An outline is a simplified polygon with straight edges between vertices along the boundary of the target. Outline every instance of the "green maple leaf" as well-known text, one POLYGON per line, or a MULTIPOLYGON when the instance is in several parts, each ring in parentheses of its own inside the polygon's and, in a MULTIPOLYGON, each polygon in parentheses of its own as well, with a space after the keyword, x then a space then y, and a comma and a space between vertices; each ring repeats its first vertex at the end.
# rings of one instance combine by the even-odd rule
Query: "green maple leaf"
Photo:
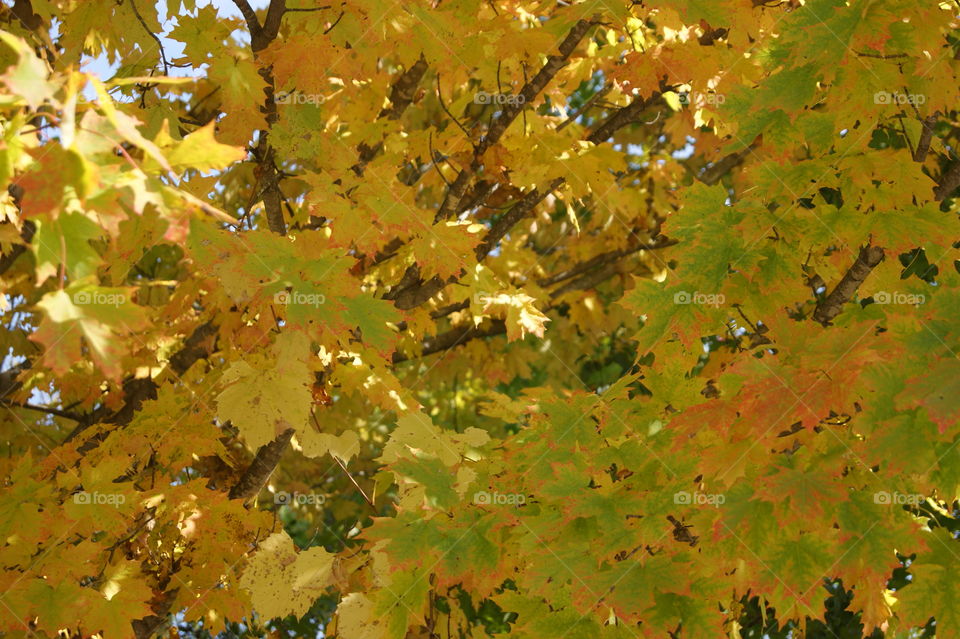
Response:
POLYGON ((63 213, 52 220, 39 222, 33 247, 36 254, 38 270, 37 276, 39 280, 56 275, 60 264, 64 265, 67 274, 75 279, 82 279, 94 275, 102 260, 90 242, 101 237, 103 232, 99 226, 81 212, 63 213))
POLYGON ((960 607, 957 603, 960 599, 960 586, 954 578, 960 568, 960 562, 954 549, 956 542, 952 534, 944 528, 936 528, 930 533, 933 538, 929 543, 929 551, 920 554, 910 565, 910 572, 913 577, 910 584, 895 594, 900 603, 898 613, 905 623, 917 626, 925 625, 930 616, 936 617, 938 633, 951 633, 960 626, 960 607))

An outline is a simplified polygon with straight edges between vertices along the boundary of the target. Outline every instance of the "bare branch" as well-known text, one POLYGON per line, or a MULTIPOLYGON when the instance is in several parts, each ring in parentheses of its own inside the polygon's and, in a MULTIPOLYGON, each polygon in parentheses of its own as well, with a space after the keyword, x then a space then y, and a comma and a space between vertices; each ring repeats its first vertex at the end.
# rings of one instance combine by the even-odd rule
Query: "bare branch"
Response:
POLYGON ((759 143, 755 142, 743 150, 728 154, 701 172, 696 178, 708 186, 716 184, 725 175, 732 169, 742 163, 746 157, 750 155, 759 143))
POLYGON ((596 144, 600 144, 611 138, 617 130, 637 120, 640 114, 650 106, 661 95, 658 91, 645 98, 637 97, 628 105, 616 111, 612 114, 591 133, 587 136, 587 140, 596 144))
POLYGON ((478 262, 482 261, 495 247, 500 240, 522 219, 531 213, 536 206, 541 202, 553 191, 565 182, 565 178, 559 177, 554 179, 544 191, 539 191, 536 187, 528 193, 512 208, 501 216, 487 233, 482 242, 476 247, 475 252, 478 262))
POLYGON ((231 489, 229 493, 229 499, 241 499, 246 503, 259 493, 279 463, 281 458, 295 431, 291 428, 278 435, 273 441, 259 448, 253 460, 239 480, 231 489))
POLYGON ((471 179, 482 166, 481 159, 486 150, 495 145, 527 104, 532 103, 559 71, 568 64, 570 56, 592 26, 599 22, 596 17, 592 21, 580 20, 573 26, 559 46, 559 54, 550 55, 537 74, 522 87, 517 99, 504 106, 500 114, 492 123, 486 134, 475 147, 473 162, 462 170, 449 189, 435 218, 435 223, 450 218, 462 211, 461 201, 471 179))
POLYGON ((596 102, 604 97, 614 86, 613 82, 607 81, 605 85, 583 104, 575 113, 570 116, 556 128, 557 133, 562 130, 594 106, 596 102))
POLYGON ((144 29, 156 43, 158 47, 161 60, 164 70, 164 75, 169 75, 169 64, 166 57, 162 41, 160 39, 149 27, 141 15, 136 5, 135 0, 130 0, 130 5, 138 21, 144 29))
POLYGON ((535 99, 546 87, 556 74, 568 64, 570 56, 591 27, 598 23, 596 16, 592 21, 582 20, 577 22, 559 46, 559 55, 551 55, 540 70, 521 90, 518 97, 524 98, 511 101, 505 106, 487 133, 480 141, 477 151, 477 156, 482 155, 487 149, 496 144, 527 103, 532 104, 535 99))
POLYGON ((960 186, 960 159, 952 164, 950 168, 943 173, 937 183, 934 193, 936 201, 942 201, 960 186))
MULTIPOLYGON (((924 118, 920 118, 922 128, 920 137, 916 148, 913 153, 913 160, 921 163, 925 161, 929 151, 935 126, 939 118, 939 113, 935 113, 924 118)), ((916 104, 913 108, 916 109, 916 104)))
POLYGON ((247 26, 252 38, 261 31, 261 27, 255 12, 249 4, 247 0, 232 0, 239 10, 247 23, 247 26))
POLYGON ((884 248, 868 245, 861 248, 857 259, 834 289, 820 301, 813 314, 813 319, 826 326, 842 311, 843 306, 853 298, 859 287, 872 271, 884 258, 884 248))

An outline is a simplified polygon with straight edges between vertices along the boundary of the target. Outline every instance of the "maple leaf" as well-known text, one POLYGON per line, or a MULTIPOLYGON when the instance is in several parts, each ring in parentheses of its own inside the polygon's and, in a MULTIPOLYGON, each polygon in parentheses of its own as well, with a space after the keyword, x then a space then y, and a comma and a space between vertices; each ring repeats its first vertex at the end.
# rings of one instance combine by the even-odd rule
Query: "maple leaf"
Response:
POLYGON ((312 399, 309 388, 311 375, 304 358, 307 353, 305 336, 300 333, 286 332, 278 339, 275 346, 276 360, 256 362, 256 366, 242 360, 234 362, 224 374, 222 381, 224 389, 217 397, 218 412, 223 419, 231 420, 243 434, 249 445, 255 448, 267 444, 287 428, 305 430, 309 428, 308 419, 312 399))
POLYGON ((0 175, 11 187, 0 201, 1 349, 0 632, 130 637, 170 611, 185 634, 219 633, 260 618, 274 634, 395 639, 489 635, 558 639, 749 636, 830 628, 838 634, 956 635, 954 500, 960 494, 958 217, 956 3, 820 0, 793 3, 690 0, 608 3, 354 2, 338 7, 302 0, 234 3, 236 11, 171 0, 158 4, 9 2, 0 44, 0 175))
POLYGON ((119 379, 123 371, 122 358, 127 350, 124 336, 142 327, 146 318, 143 310, 132 302, 132 290, 125 288, 109 288, 83 284, 73 284, 65 290, 58 290, 45 295, 36 305, 45 313, 40 325, 31 338, 45 347, 44 355, 51 368, 61 374, 83 359, 83 347, 87 345, 94 361, 108 378, 119 379))
POLYGON ((307 612, 314 600, 325 591, 332 578, 332 568, 335 557, 321 548, 316 547, 297 553, 292 539, 283 531, 267 537, 248 561, 239 582, 240 586, 250 592, 254 609, 265 619, 292 615, 300 618, 307 612))

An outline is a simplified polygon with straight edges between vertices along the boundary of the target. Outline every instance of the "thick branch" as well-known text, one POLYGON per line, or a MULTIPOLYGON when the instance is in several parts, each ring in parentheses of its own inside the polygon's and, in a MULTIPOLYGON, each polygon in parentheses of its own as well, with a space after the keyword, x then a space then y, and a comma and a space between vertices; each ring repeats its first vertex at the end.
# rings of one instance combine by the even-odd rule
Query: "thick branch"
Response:
POLYGON ((452 216, 454 211, 460 209, 460 202, 474 173, 479 166, 479 162, 475 160, 472 166, 462 169, 448 189, 437 213, 434 219, 435 224, 452 216))
POLYGON ((524 196, 519 202, 500 217, 486 235, 483 241, 476 247, 475 251, 478 262, 483 261, 488 254, 494 249, 499 241, 521 220, 526 217, 554 190, 564 183, 564 178, 560 177, 554 179, 544 191, 535 188, 524 196))
MULTIPOLYGON (((492 320, 488 326, 478 328, 471 324, 457 327, 439 335, 425 339, 419 356, 423 357, 453 348, 470 340, 504 334, 507 326, 503 320, 492 320)), ((395 352, 392 359, 393 363, 401 363, 407 361, 412 357, 400 352, 395 352)))
POLYGON ((233 0, 235 4, 241 13, 245 20, 252 39, 260 33, 261 27, 255 12, 249 4, 247 0, 233 0))
POLYGON ((917 146, 913 154, 914 161, 919 162, 924 162, 929 151, 934 131, 934 127, 938 119, 938 114, 935 113, 921 120, 922 130, 917 146))
POLYGON ((390 105, 382 109, 378 115, 378 119, 384 117, 391 120, 399 119, 402 114, 412 102, 420 82, 425 74, 427 67, 427 61, 422 54, 417 62, 402 74, 392 85, 389 97, 390 105))
POLYGON ((250 500, 258 494, 278 464, 284 452, 294 433, 294 429, 287 429, 268 444, 260 447, 250 465, 239 480, 231 489, 229 493, 229 499, 241 499, 245 502, 250 500))
POLYGON ((592 132, 588 135, 587 140, 596 144, 600 144, 611 138, 615 132, 626 125, 636 121, 641 113, 656 99, 660 97, 660 92, 655 92, 646 99, 639 97, 635 98, 630 104, 616 111, 612 114, 592 132))
MULTIPOLYGON (((674 245, 675 241, 664 238, 656 243, 619 251, 605 253, 573 267, 557 275, 540 281, 541 286, 544 282, 555 283, 582 273, 586 274, 548 294, 554 301, 568 291, 591 288, 618 272, 616 260, 647 249, 654 249, 674 245)), ((474 339, 494 336, 506 333, 506 323, 502 320, 494 320, 485 327, 476 327, 471 324, 462 325, 423 341, 420 357, 451 349, 474 339)), ((469 307, 469 302, 450 305, 431 314, 435 318, 469 307)), ((392 359, 393 363, 400 363, 415 358, 403 353, 395 352, 392 359)), ((555 306, 555 301, 540 310, 547 312, 555 306)))
MULTIPOLYGON (((550 193, 564 182, 564 178, 555 178, 544 192, 535 189, 529 192, 512 208, 503 215, 486 234, 483 241, 475 248, 478 263, 483 261, 496 245, 519 221, 525 217, 550 193)), ((384 295, 384 299, 393 301, 396 307, 401 310, 409 310, 426 302, 450 284, 460 279, 455 275, 445 279, 435 276, 425 281, 419 280, 419 271, 414 265, 407 269, 404 277, 395 289, 384 295)))
MULTIPOLYGON (((156 399, 159 385, 153 378, 132 378, 123 383, 124 397, 124 405, 113 414, 100 418, 95 415, 78 423, 74 430, 68 434, 63 443, 68 443, 94 423, 110 423, 120 426, 128 424, 145 401, 156 399)), ((211 322, 207 322, 196 329, 185 341, 181 349, 170 358, 170 368, 178 377, 183 375, 195 362, 208 356, 210 351, 204 343, 218 331, 217 327, 211 322)), ((84 453, 97 447, 101 440, 84 442, 79 450, 84 453)))
POLYGON ((401 310, 409 310, 418 306, 426 302, 438 293, 449 284, 455 282, 458 278, 454 275, 444 281, 438 276, 434 276, 428 280, 419 282, 404 288, 400 289, 389 298, 393 301, 396 307, 401 310))
MULTIPOLYGON (((417 62, 397 78, 392 85, 389 98, 390 105, 382 108, 378 115, 378 119, 386 118, 392 120, 397 120, 412 102, 419 84, 428 69, 426 61, 422 54, 417 62)), ((362 143, 358 147, 360 161, 351 168, 358 176, 362 176, 365 167, 383 147, 383 143, 379 142, 372 147, 362 143)))
POLYGON ((261 175, 260 179, 263 184, 260 196, 264 204, 268 226, 271 231, 280 235, 285 235, 287 231, 282 209, 282 203, 283 197, 279 186, 280 174, 276 167, 274 150, 267 141, 268 132, 262 131, 261 157, 259 163, 259 168, 261 175))
POLYGON ((826 326, 841 312, 843 306, 852 299, 859 287, 872 271, 884 258, 884 248, 869 245, 861 248, 857 259, 838 284, 817 306, 813 314, 813 319, 826 326))
MULTIPOLYGON (((258 162, 257 172, 259 177, 257 187, 259 191, 248 205, 252 207, 257 201, 263 200, 268 227, 271 231, 284 236, 287 230, 282 208, 283 197, 279 186, 280 174, 275 163, 275 152, 268 142, 269 128, 277 121, 274 80, 270 66, 259 69, 259 73, 266 83, 265 92, 265 100, 262 110, 265 115, 267 129, 261 131, 259 140, 255 154, 258 162)), ((271 0, 263 25, 260 24, 254 11, 246 0, 233 0, 244 17, 251 35, 251 49, 255 55, 266 48, 277 36, 286 7, 286 0, 271 0)))
POLYGON ((284 13, 286 12, 286 0, 271 0, 260 34, 262 43, 262 47, 253 46, 254 52, 266 47, 275 39, 278 34, 284 13))
POLYGON ((531 104, 558 72, 568 64, 570 56, 591 27, 597 24, 596 18, 590 21, 580 20, 574 25, 559 46, 559 54, 551 55, 537 74, 522 87, 517 99, 504 106, 499 115, 493 122, 486 134, 475 147, 473 160, 470 165, 462 169, 450 187, 435 218, 435 223, 453 217, 462 210, 461 201, 471 179, 482 166, 481 157, 488 149, 496 144, 527 104, 531 104))
POLYGON ((482 155, 487 149, 496 144, 510 125, 516 119, 527 103, 532 104, 535 99, 546 87, 556 74, 568 64, 569 57, 590 28, 597 23, 595 19, 591 21, 581 20, 577 22, 559 46, 559 55, 551 55, 537 74, 524 85, 519 94, 521 98, 508 103, 494 121, 486 135, 481 139, 476 151, 477 156, 482 155))
POLYGON ((706 185, 714 185, 725 175, 732 169, 741 164, 748 155, 750 155, 758 143, 755 142, 741 151, 728 154, 704 170, 696 178, 706 185))
POLYGON ((936 201, 942 201, 960 186, 960 161, 955 161, 948 170, 944 172, 938 182, 938 184, 934 191, 936 201))

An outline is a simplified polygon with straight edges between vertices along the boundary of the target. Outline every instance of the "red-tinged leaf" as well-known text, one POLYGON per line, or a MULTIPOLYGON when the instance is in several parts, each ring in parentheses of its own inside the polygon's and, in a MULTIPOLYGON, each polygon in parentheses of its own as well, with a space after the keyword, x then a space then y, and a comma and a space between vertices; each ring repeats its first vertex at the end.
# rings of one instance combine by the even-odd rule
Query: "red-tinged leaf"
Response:
POLYGON ((918 405, 923 406, 931 419, 937 424, 940 435, 960 421, 960 404, 957 400, 960 395, 960 363, 954 358, 948 358, 940 361, 920 375, 907 381, 907 386, 897 397, 898 408, 918 405))

